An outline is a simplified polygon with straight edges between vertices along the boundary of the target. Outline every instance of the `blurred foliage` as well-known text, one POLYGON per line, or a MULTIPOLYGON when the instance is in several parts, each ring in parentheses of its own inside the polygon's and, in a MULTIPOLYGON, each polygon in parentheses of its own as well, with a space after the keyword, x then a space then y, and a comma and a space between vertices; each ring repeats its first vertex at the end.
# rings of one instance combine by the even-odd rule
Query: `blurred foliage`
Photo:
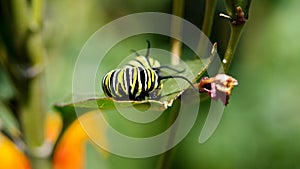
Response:
MULTIPOLYGON (((203 168, 207 169, 244 168, 299 168, 300 164, 298 159, 300 155, 300 117, 298 105, 300 92, 299 64, 300 62, 298 41, 300 22, 297 22, 300 15, 300 1, 296 0, 285 1, 281 0, 252 1, 248 21, 231 67, 230 74, 239 80, 239 85, 233 92, 228 106, 225 110, 222 121, 213 136, 205 144, 198 144, 198 137, 203 124, 197 123, 189 134, 175 149, 174 162, 172 168, 177 169, 194 169, 203 168)), ((155 11, 171 13, 172 1, 160 1, 114 0, 108 1, 102 0, 78 1, 66 0, 54 0, 45 2, 45 13, 42 33, 47 51, 46 72, 47 87, 46 89, 48 110, 54 102, 58 101, 72 93, 72 75, 77 56, 85 42, 98 28, 119 17, 138 12, 155 11)), ((229 25, 226 19, 218 17, 218 12, 226 13, 224 1, 218 0, 211 37, 212 42, 218 41, 219 55, 224 55, 229 33, 229 25)), ((185 18, 200 28, 203 18, 204 0, 185 1, 185 18)), ((132 48, 136 49, 144 48, 145 38, 137 38, 134 42, 117 48, 112 54, 121 57, 126 56, 132 48)), ((99 166, 97 154, 101 154, 94 145, 87 144, 87 160, 89 165, 95 164, 99 166)), ((0 83, 0 97, 9 97, 13 94, 8 84, 0 83)), ((154 39, 149 38, 155 47, 168 48, 169 40, 154 39)), ((205 102, 197 119, 200 123, 205 119, 209 104, 205 102)), ((114 156, 110 159, 113 163, 122 157, 114 156)), ((6 78, 0 70, 1 83, 6 78)), ((128 164, 126 166, 130 164, 131 159, 126 159, 128 164)), ((184 48, 183 53, 188 51, 184 48)))
POLYGON ((299 56, 298 37, 299 33, 299 22, 295 22, 300 14, 299 10, 300 2, 295 0, 289 1, 279 1, 253 1, 250 11, 249 19, 233 62, 230 73, 239 80, 239 85, 234 91, 228 107, 225 110, 222 121, 217 130, 207 143, 200 145, 196 142, 200 127, 196 126, 187 139, 183 142, 178 151, 175 166, 192 169, 201 168, 213 169, 232 168, 299 168, 300 164, 298 160, 300 153, 300 145, 298 141, 300 137, 300 117, 298 105, 300 91, 299 88, 300 79, 298 78, 300 57, 299 56))

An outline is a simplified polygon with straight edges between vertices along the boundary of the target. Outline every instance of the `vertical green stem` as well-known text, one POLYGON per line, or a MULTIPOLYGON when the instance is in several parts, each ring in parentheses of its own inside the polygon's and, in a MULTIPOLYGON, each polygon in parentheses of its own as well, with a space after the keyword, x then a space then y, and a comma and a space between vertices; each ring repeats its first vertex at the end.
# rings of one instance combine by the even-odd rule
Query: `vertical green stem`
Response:
MULTIPOLYGON (((224 18, 229 18, 231 23, 231 32, 228 44, 225 53, 223 61, 222 60, 224 72, 227 73, 229 70, 230 65, 232 61, 242 32, 245 24, 248 18, 249 8, 250 8, 251 0, 225 0, 225 4, 227 11, 228 15, 222 15, 226 17, 224 18)), ((222 71, 221 68, 220 71, 222 71)))
MULTIPOLYGON (((181 53, 181 45, 182 47, 181 41, 180 41, 176 39, 172 39, 171 46, 171 54, 172 52, 171 60, 171 64, 175 65, 179 63, 179 59, 176 57, 180 57, 181 53)), ((183 17, 184 11, 184 0, 174 0, 173 3, 173 15, 175 15, 179 17, 183 17)), ((181 24, 183 23, 177 23, 179 22, 172 21, 171 30, 171 34, 180 36, 181 34, 182 26, 181 24)))
MULTIPOLYGON (((174 154, 174 148, 169 150, 162 155, 158 166, 157 169, 167 169, 171 167, 172 158, 174 154)), ((180 110, 180 104, 176 100, 173 104, 173 106, 170 111, 170 113, 167 124, 170 125, 176 120, 178 113, 179 108, 180 110)), ((174 126, 173 130, 170 133, 166 141, 166 146, 168 146, 173 145, 174 139, 176 135, 177 131, 177 126, 174 126)))
POLYGON ((231 32, 229 40, 224 57, 223 62, 222 60, 224 72, 227 73, 229 70, 230 65, 233 59, 234 55, 235 52, 241 35, 244 25, 245 24, 239 25, 237 25, 231 24, 231 32))
MULTIPOLYGON (((208 37, 210 37, 211 31, 213 24, 214 17, 217 0, 206 0, 204 16, 203 24, 202 25, 202 32, 208 37)), ((209 44, 209 43, 203 36, 199 37, 199 41, 197 49, 197 50, 200 54, 201 52, 199 51, 206 50, 209 44)), ((200 56, 195 56, 195 58, 198 58, 200 56)))
POLYGON ((30 72, 32 76, 28 82, 28 97, 23 106, 22 107, 23 112, 22 113, 23 125, 25 137, 28 145, 29 151, 34 151, 34 149, 40 146, 44 143, 44 137, 45 115, 45 98, 44 91, 45 87, 44 80, 44 55, 45 57, 42 39, 39 30, 35 30, 38 32, 33 32, 28 39, 26 48, 31 60, 32 64, 30 68, 30 72))
MULTIPOLYGON (((20 113, 22 130, 29 154, 32 160, 32 164, 33 168, 47 168, 46 163, 49 152, 43 150, 44 146, 45 116, 45 98, 44 91, 45 87, 43 69, 44 71, 44 61, 45 53, 41 35, 42 10, 43 0, 34 0, 30 3, 25 0, 12 0, 11 6, 12 16, 9 20, 14 23, 13 31, 11 32, 10 36, 17 39, 15 49, 13 49, 19 52, 10 53, 9 59, 14 58, 18 65, 22 68, 19 73, 22 78, 17 82, 21 84, 15 86, 19 92, 16 96, 18 103, 18 110, 20 113)), ((12 64, 8 59, 7 65, 12 64)))
POLYGON ((205 35, 209 37, 210 36, 213 23, 215 10, 216 5, 217 1, 218 0, 206 0, 205 9, 204 19, 202 27, 202 30, 205 35))
POLYGON ((14 25, 15 27, 13 32, 17 34, 15 36, 19 38, 19 42, 25 38, 26 30, 27 32, 29 17, 28 13, 29 14, 27 3, 26 0, 12 0, 11 3, 13 19, 14 25))
POLYGON ((42 0, 33 0, 32 3, 33 20, 40 26, 42 25, 42 19, 43 13, 42 15, 43 11, 43 5, 44 1, 42 0))
POLYGON ((179 17, 183 17, 184 9, 184 2, 185 4, 184 0, 174 0, 173 3, 173 15, 175 15, 179 17))
MULTIPOLYGON (((172 39, 171 44, 171 54, 172 52, 171 60, 171 64, 175 65, 179 63, 179 59, 176 57, 180 57, 181 55, 181 48, 182 44, 181 41, 174 39, 172 39)), ((166 152, 162 155, 158 164, 157 169, 167 169, 170 167, 173 151, 172 153, 172 149, 166 152)), ((183 17, 184 11, 184 0, 174 0, 173 3, 173 15, 175 15, 179 17, 183 17)), ((171 34, 174 35, 181 36, 182 27, 182 23, 177 23, 179 22, 172 21, 171 30, 171 34)), ((169 119, 169 123, 172 123, 176 117, 173 112, 172 114, 171 112, 169 119)), ((174 135, 170 135, 168 139, 166 142, 167 145, 172 143, 173 141, 174 135)))
MULTIPOLYGON (((28 34, 24 42, 24 47, 26 55, 31 63, 30 67, 26 70, 25 75, 28 80, 25 81, 28 87, 27 96, 26 100, 21 100, 22 104, 21 107, 23 123, 24 132, 27 143, 30 148, 40 146, 43 144, 44 140, 44 100, 44 96, 43 92, 44 88, 43 77, 43 66, 44 50, 40 33, 40 27, 35 27, 35 30, 30 29, 30 26, 35 20, 32 16, 28 22, 27 30, 28 34)), ((36 8, 38 6, 33 6, 36 8)))

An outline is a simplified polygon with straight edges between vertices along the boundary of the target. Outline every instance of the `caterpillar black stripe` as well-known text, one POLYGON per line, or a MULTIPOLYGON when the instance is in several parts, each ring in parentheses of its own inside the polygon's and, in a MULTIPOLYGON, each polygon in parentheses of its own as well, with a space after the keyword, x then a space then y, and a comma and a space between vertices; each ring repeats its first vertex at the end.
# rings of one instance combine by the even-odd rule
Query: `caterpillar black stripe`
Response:
POLYGON ((180 78, 185 80, 193 86, 191 82, 186 78, 182 76, 161 76, 160 71, 163 67, 174 71, 178 73, 183 72, 167 66, 160 66, 160 63, 156 60, 149 57, 150 47, 150 43, 151 42, 147 41, 148 47, 146 55, 144 56, 139 55, 135 50, 137 57, 127 63, 124 67, 110 71, 104 77, 102 83, 102 88, 106 96, 113 98, 117 100, 133 100, 138 101, 145 100, 146 97, 152 100, 158 100, 161 96, 163 86, 162 81, 163 79, 176 78, 180 78))
POLYGON ((138 67, 124 67, 124 68, 112 70, 106 74, 103 80, 103 88, 104 92, 107 96, 112 97, 118 100, 145 100, 145 97, 149 97, 151 99, 157 99, 160 95, 162 84, 158 75, 154 70, 148 68, 138 67))

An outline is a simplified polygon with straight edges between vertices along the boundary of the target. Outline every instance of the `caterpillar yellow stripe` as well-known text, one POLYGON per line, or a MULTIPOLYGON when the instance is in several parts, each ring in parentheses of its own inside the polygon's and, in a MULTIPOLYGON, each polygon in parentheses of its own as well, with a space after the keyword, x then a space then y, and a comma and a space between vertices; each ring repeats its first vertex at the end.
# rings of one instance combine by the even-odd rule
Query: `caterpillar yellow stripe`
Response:
POLYGON ((110 71, 105 75, 102 81, 102 88, 106 96, 111 97, 117 100, 135 100, 137 101, 144 100, 147 98, 153 100, 158 100, 161 96, 163 86, 162 81, 163 79, 176 78, 180 78, 185 80, 193 87, 192 83, 186 78, 182 76, 160 76, 161 69, 168 69, 179 73, 184 71, 179 71, 174 68, 167 66, 161 66, 159 62, 153 58, 149 57, 150 49, 150 43, 151 42, 147 41, 148 47, 146 55, 144 56, 139 55, 136 51, 134 51, 137 56, 136 58, 130 61, 121 68, 110 71))
POLYGON ((141 67, 131 67, 127 66, 129 67, 125 67, 113 70, 107 73, 104 77, 102 83, 102 87, 104 92, 108 97, 112 97, 117 100, 138 100, 136 101, 144 100, 147 98, 154 100, 160 99, 161 90, 163 85, 161 82, 160 78, 155 70, 147 68, 141 67))

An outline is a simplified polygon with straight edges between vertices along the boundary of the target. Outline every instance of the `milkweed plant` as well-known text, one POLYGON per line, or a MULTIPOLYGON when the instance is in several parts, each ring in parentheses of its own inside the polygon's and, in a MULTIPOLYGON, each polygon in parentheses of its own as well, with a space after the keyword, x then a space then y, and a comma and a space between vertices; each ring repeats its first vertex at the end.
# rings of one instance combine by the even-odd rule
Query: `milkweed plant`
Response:
MULTIPOLYGON (((172 55, 170 65, 164 65, 151 56, 150 42, 148 41, 148 49, 145 54, 132 50, 135 58, 124 65, 111 70, 101 76, 103 81, 98 81, 96 86, 104 93, 103 97, 95 98, 90 98, 76 102, 56 102, 51 112, 47 111, 46 104, 47 93, 45 83, 45 64, 47 50, 42 34, 45 21, 44 11, 47 6, 47 2, 42 0, 13 0, 11 1, 1 1, 0 8, 1 25, 0 52, 0 97, 0 168, 38 169, 45 168, 63 169, 98 168, 151 168, 164 169, 172 167, 174 148, 168 145, 175 145, 180 134, 180 122, 176 126, 171 125, 177 121, 177 116, 181 116, 180 110, 184 109, 183 116, 189 118, 192 105, 208 100, 220 103, 224 106, 235 103, 230 101, 230 96, 234 94, 233 90, 239 81, 230 75, 230 68, 240 37, 248 19, 251 0, 224 0, 227 12, 221 13, 217 19, 227 20, 231 30, 225 54, 221 58, 220 67, 215 75, 208 76, 207 71, 210 67, 211 61, 217 58, 217 41, 211 47, 209 57, 210 61, 201 66, 200 60, 194 59, 185 63, 192 68, 197 77, 190 78, 185 74, 187 70, 183 67, 177 65, 177 60, 174 56, 182 57, 182 42, 174 38, 170 39, 170 51, 172 55), (109 132, 105 123, 111 124, 115 130, 119 130, 130 138, 149 138, 154 135, 158 135, 170 127, 170 133, 163 137, 163 141, 157 144, 161 148, 167 147, 165 151, 154 153, 155 147, 133 142, 134 148, 125 145, 119 136, 109 132), (134 121, 137 117, 141 119, 147 116, 161 115, 155 122, 148 124, 147 119, 140 123, 134 121), (184 88, 174 92, 172 85, 174 78, 185 83, 184 88), (152 155, 139 154, 140 150, 153 152, 152 155), (128 153, 128 157, 122 157, 119 153, 120 149, 124 149, 124 154, 128 153), (133 121, 128 122, 123 119, 125 115, 131 117, 133 121), (95 121, 100 116, 107 121, 95 121), (168 70, 173 73, 165 75, 163 70, 168 70), (136 151, 138 155, 127 152, 136 151), (118 112, 125 112, 122 117, 118 112), (200 95, 201 99, 194 99, 200 95), (165 85, 165 81, 171 82, 165 85), (105 149, 98 145, 104 145, 105 149), (188 98, 186 102, 183 98, 188 98)), ((212 30, 217 0, 205 0, 205 6, 204 17, 201 30, 209 38, 212 30)), ((172 0, 172 15, 184 18, 185 0, 172 0)), ((173 25, 170 31, 180 33, 180 25, 173 25)), ((200 40, 198 45, 206 45, 200 40)), ((147 39, 140 43, 145 43, 147 39)))

